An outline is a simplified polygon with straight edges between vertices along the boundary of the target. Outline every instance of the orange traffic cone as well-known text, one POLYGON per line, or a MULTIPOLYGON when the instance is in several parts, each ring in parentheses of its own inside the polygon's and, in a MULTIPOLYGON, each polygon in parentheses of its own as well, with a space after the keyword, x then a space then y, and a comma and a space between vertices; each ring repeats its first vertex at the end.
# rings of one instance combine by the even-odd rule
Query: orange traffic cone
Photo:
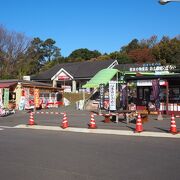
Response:
POLYGON ((92 112, 91 115, 90 124, 88 124, 89 128, 92 129, 96 129, 97 128, 94 118, 94 114, 92 112))
POLYGON ((68 124, 67 117, 66 113, 63 113, 63 119, 61 127, 64 129, 68 127, 68 124))
POLYGON ((139 112, 138 117, 138 119, 136 121, 136 127, 135 132, 142 132, 143 130, 141 116, 139 112))
POLYGON ((171 122, 170 133, 175 134, 179 133, 177 131, 175 119, 174 114, 172 114, 171 117, 171 122))
POLYGON ((34 120, 33 114, 35 113, 31 112, 30 111, 30 116, 28 125, 36 125, 35 121, 34 120))

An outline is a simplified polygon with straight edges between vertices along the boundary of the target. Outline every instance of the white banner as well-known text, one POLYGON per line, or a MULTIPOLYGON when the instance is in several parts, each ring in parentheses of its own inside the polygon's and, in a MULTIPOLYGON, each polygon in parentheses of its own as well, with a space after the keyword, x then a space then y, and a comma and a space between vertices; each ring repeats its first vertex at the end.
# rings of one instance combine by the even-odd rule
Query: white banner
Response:
POLYGON ((0 107, 3 107, 3 97, 2 99, 3 94, 3 90, 4 89, 0 88, 0 107))
POLYGON ((29 88, 24 88, 25 96, 25 109, 30 109, 29 99, 30 93, 29 92, 29 88))
POLYGON ((109 81, 109 110, 116 110, 116 81, 109 81))
MULTIPOLYGON (((152 80, 137 80, 137 86, 152 86, 152 80)), ((158 84, 162 86, 166 84, 167 83, 163 80, 160 80, 159 82, 160 83, 158 84)))

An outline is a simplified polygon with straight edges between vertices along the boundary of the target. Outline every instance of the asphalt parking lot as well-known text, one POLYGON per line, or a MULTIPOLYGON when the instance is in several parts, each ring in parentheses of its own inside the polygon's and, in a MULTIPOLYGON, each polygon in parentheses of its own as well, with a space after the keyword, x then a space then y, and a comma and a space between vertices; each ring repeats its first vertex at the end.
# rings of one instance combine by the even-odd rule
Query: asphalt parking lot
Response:
MULTIPOLYGON (((62 112, 66 112, 67 116, 67 119, 70 127, 85 128, 87 128, 91 118, 90 116, 91 112, 86 110, 76 110, 74 106, 69 106, 67 107, 53 108, 38 110, 34 115, 34 121, 38 124, 36 125, 49 126, 61 126, 62 124, 63 116, 62 112)), ((98 129, 103 129, 124 130, 128 130, 133 131, 135 130, 136 122, 134 121, 127 123, 126 122, 123 118, 124 117, 119 117, 119 119, 118 123, 116 123, 115 118, 111 119, 110 123, 104 123, 104 117, 102 116, 95 115, 94 119, 98 129)), ((143 123, 143 130, 145 131, 158 132, 168 132, 170 128, 170 126, 171 116, 167 115, 163 115, 163 119, 162 121, 158 121, 157 119, 157 115, 148 115, 148 119, 147 121, 143 123)), ((0 117, 0 126, 9 126, 11 127, 16 126, 20 124, 28 124, 30 118, 30 114, 29 111, 16 111, 16 113, 5 117, 0 117)), ((177 129, 179 132, 180 130, 180 118, 175 118, 177 129)))

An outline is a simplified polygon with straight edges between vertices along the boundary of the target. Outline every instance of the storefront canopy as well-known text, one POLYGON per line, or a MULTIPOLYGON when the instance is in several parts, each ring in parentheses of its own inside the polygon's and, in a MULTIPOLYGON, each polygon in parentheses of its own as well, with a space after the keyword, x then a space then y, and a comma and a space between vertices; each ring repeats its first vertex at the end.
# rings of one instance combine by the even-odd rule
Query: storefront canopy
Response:
POLYGON ((100 71, 93 77, 93 78, 84 85, 81 87, 86 88, 95 88, 99 87, 100 84, 104 84, 107 85, 110 80, 120 71, 116 69, 104 69, 100 71))
POLYGON ((9 88, 16 85, 18 83, 16 82, 7 82, 5 83, 0 83, 0 88, 9 88))

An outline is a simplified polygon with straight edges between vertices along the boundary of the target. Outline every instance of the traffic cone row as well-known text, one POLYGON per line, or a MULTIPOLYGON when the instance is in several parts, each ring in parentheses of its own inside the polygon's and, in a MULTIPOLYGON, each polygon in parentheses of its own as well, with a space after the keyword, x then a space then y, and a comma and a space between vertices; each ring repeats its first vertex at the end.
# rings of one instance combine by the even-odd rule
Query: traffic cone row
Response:
MULTIPOLYGON (((177 134, 178 133, 175 120, 174 114, 172 114, 171 117, 171 124, 169 132, 173 134, 177 134)), ((139 112, 138 117, 136 121, 136 125, 135 132, 138 132, 139 133, 143 131, 142 121, 140 113, 139 112)), ((88 128, 91 129, 96 129, 97 127, 95 122, 94 115, 95 114, 91 113, 90 118, 90 123, 88 124, 88 128)), ((64 129, 68 127, 69 127, 69 126, 66 113, 63 113, 63 120, 61 126, 64 129)), ((35 121, 34 120, 34 113, 32 112, 30 112, 30 116, 29 120, 28 125, 36 125, 35 121)))
POLYGON ((90 122, 88 125, 89 127, 87 128, 92 129, 96 129, 97 127, 94 119, 94 115, 95 114, 91 113, 91 117, 90 122))
POLYGON ((171 115, 171 120, 170 133, 175 134, 179 133, 178 132, 176 126, 176 124, 174 114, 171 115))
POLYGON ((140 113, 139 112, 138 117, 136 121, 136 125, 135 132, 139 132, 139 133, 143 131, 143 129, 141 117, 140 113))
POLYGON ((63 120, 61 126, 63 129, 67 128, 69 126, 66 113, 64 113, 63 116, 63 120))
POLYGON ((34 120, 34 113, 32 112, 30 112, 30 116, 28 125, 36 125, 35 121, 34 120))

